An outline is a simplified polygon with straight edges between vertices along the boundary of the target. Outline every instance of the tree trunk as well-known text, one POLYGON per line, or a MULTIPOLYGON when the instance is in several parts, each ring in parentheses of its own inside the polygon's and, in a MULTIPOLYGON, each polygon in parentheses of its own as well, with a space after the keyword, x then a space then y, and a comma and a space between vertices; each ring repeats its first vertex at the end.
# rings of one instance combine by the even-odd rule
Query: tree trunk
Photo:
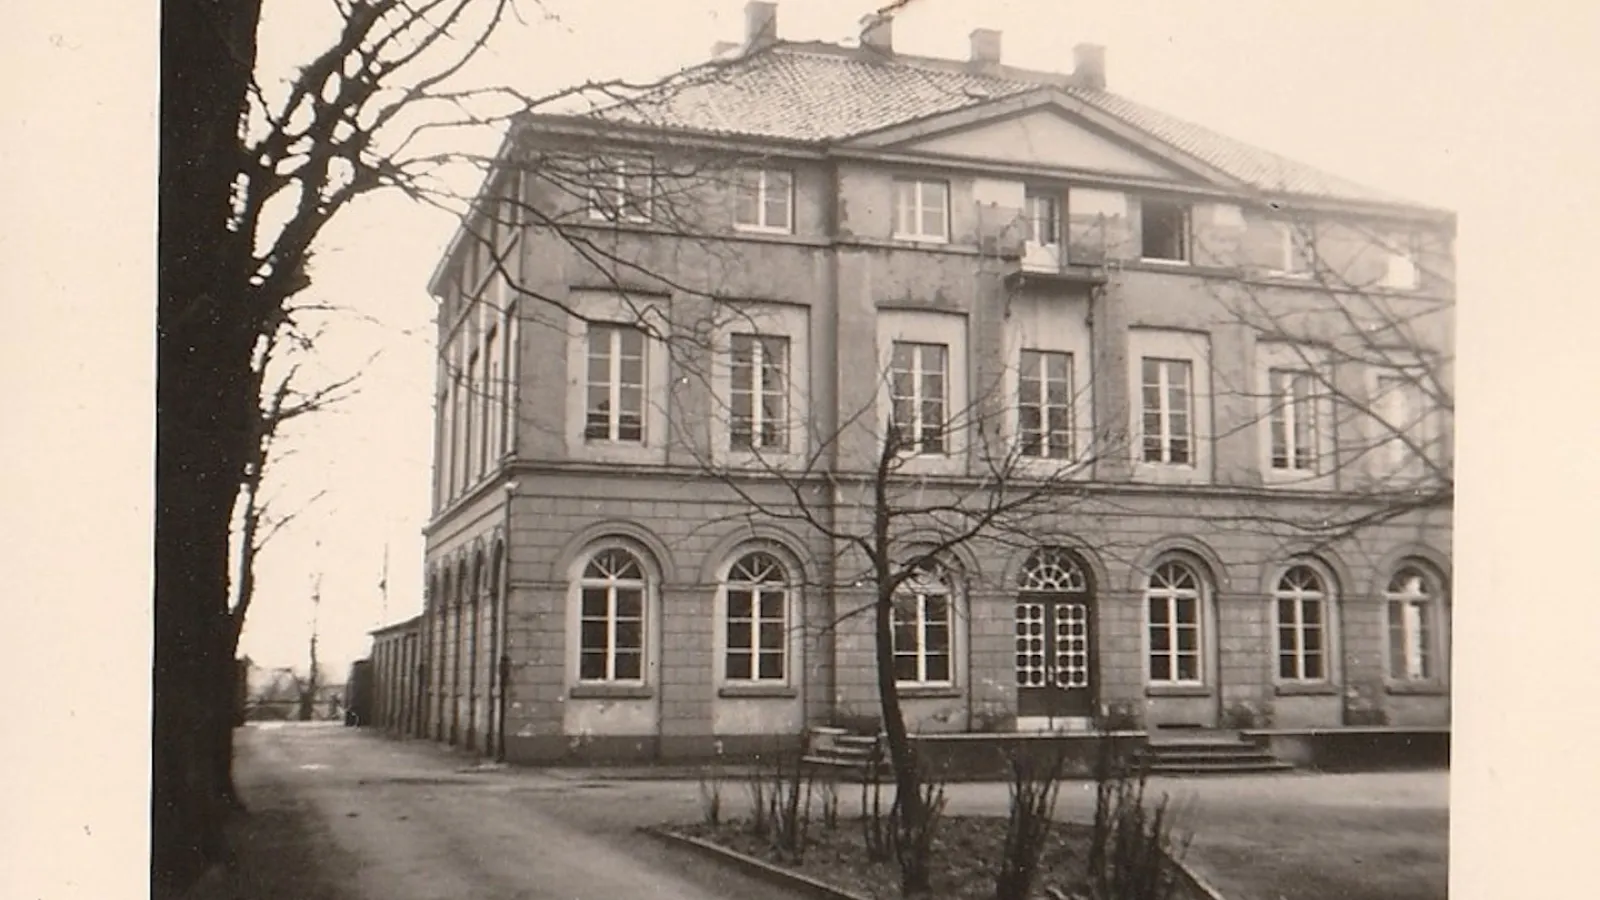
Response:
POLYGON ((904 821, 910 823, 920 822, 925 812, 922 801, 920 770, 914 749, 910 743, 899 695, 894 660, 893 637, 893 595, 880 588, 876 606, 876 664, 882 717, 896 784, 895 808, 904 821))
POLYGON ((231 515, 242 473, 248 417, 258 407, 249 366, 259 315, 246 306, 243 238, 228 231, 233 183, 240 170, 239 131, 255 59, 255 32, 261 0, 164 0, 162 7, 159 207, 155 566, 151 805, 151 877, 156 896, 180 892, 222 855, 222 825, 227 812, 217 770, 221 740, 231 742, 233 697, 218 690, 233 680, 220 674, 234 662, 226 636, 231 515))

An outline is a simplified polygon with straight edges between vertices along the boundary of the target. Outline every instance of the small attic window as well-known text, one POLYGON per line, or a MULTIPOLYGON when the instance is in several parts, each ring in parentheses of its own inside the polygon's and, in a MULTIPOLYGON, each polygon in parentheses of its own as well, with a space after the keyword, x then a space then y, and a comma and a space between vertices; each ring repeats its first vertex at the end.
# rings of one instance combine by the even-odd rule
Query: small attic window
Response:
POLYGON ((1162 262, 1189 262, 1189 232, 1190 210, 1187 204, 1175 201, 1146 198, 1140 201, 1141 224, 1141 259, 1162 262))

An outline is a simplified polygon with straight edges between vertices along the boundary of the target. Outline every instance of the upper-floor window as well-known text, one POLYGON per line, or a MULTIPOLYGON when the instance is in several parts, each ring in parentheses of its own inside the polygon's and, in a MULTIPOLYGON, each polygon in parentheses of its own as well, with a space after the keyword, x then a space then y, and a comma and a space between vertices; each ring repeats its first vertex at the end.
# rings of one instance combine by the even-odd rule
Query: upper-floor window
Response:
POLYGON ((900 448, 916 455, 928 454, 941 455, 947 453, 946 426, 947 407, 948 347, 939 343, 893 342, 890 372, 891 423, 899 432, 900 448))
POLYGON ((734 224, 740 230, 787 232, 793 231, 793 174, 789 171, 761 168, 739 170, 735 177, 735 199, 734 224))
POLYGON ((895 208, 894 237, 911 240, 946 242, 949 238, 949 207, 948 184, 943 180, 895 179, 895 208))
POLYGON ((1141 390, 1141 457, 1144 462, 1180 465, 1194 465, 1193 407, 1192 402, 1192 365, 1191 361, 1145 357, 1141 362, 1142 381, 1141 390))
POLYGON ((1140 201, 1141 235, 1141 259, 1169 262, 1187 262, 1190 258, 1190 210, 1188 205, 1180 202, 1147 198, 1140 201))
POLYGON ((1422 387, 1415 378, 1402 375, 1380 375, 1377 380, 1377 388, 1373 404, 1382 429, 1378 437, 1382 462, 1389 472, 1397 474, 1411 469, 1420 456, 1429 452, 1428 442, 1432 438, 1427 429, 1426 400, 1422 387))
POLYGON ((1060 232, 1061 206, 1060 197, 1050 193, 1029 191, 1025 197, 1024 236, 1026 241, 1033 244, 1050 246, 1060 243, 1060 232))
POLYGON ((645 354, 645 335, 639 329, 624 325, 593 324, 589 327, 587 349, 587 394, 584 436, 586 440, 624 443, 642 443, 644 439, 645 354))
POLYGON ((1279 222, 1277 226, 1279 243, 1278 248, 1279 258, 1272 268, 1273 274, 1285 277, 1303 278, 1312 275, 1312 261, 1313 244, 1305 228, 1289 222, 1279 222))
POLYGON ((730 442, 733 449, 786 451, 788 442, 788 390, 789 338, 779 336, 744 334, 734 334, 731 339, 732 370, 730 384, 730 442))
POLYGON ((591 160, 589 166, 589 189, 588 206, 590 218, 607 221, 647 222, 651 218, 654 188, 654 175, 651 161, 643 158, 611 157, 591 160))
POLYGON ((1073 396, 1072 357, 1070 353, 1023 349, 1020 356, 1018 383, 1018 426, 1021 455, 1029 457, 1056 459, 1070 459, 1073 455, 1073 396))
POLYGON ((1316 408, 1317 392, 1314 376, 1307 372, 1272 368, 1268 374, 1271 433, 1271 466, 1274 470, 1300 472, 1315 472, 1318 464, 1318 442, 1316 408))
POLYGON ((1380 283, 1382 287, 1400 290, 1414 290, 1420 286, 1420 273, 1416 262, 1414 242, 1409 235, 1390 235, 1381 239, 1385 255, 1385 269, 1380 283))

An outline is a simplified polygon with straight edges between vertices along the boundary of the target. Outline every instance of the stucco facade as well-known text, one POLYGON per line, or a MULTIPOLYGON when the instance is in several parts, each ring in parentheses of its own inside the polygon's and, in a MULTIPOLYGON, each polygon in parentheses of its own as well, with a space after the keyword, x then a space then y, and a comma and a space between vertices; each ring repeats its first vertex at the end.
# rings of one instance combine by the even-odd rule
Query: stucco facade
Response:
MULTIPOLYGON (((1449 504, 1395 510, 1392 456, 1360 413, 1379 406, 1375 374, 1347 353, 1329 361, 1304 477, 1284 479, 1268 375, 1308 357, 1284 346, 1333 348, 1368 321, 1345 296, 1382 294, 1381 309, 1407 323, 1405 350, 1450 355, 1453 216, 1430 209, 1309 194, 1295 198, 1297 221, 1315 221, 1317 264, 1340 278, 1310 281, 1272 266, 1285 240, 1284 196, 1239 184, 1127 127, 1114 127, 1048 88, 913 119, 840 146, 685 131, 669 149, 624 126, 536 116, 519 125, 485 188, 486 208, 524 211, 463 229, 432 285, 441 302, 440 427, 435 516, 427 532, 428 605, 418 625, 419 732, 519 762, 614 758, 688 758, 767 747, 817 723, 874 716, 877 698, 870 620, 848 614, 873 596, 848 570, 844 542, 786 512, 804 510, 843 531, 861 514, 885 414, 884 361, 901 340, 941 347, 942 403, 980 411, 995 430, 949 429, 942 450, 906 463, 924 501, 958 503, 984 483, 987 442, 1015 438, 1019 352, 1041 346, 1070 362, 1073 488, 1030 524, 1034 545, 984 534, 949 551, 950 612, 903 687, 908 722, 916 732, 1179 726, 1305 729, 1449 724, 1449 504), (704 178, 655 199, 676 204, 674 223, 587 220, 581 195, 540 176, 540 162, 583 141, 629 142, 628 153, 653 153, 668 185, 687 144, 781 168, 792 186, 785 229, 739 230, 726 220, 728 181, 704 178), (726 375, 709 377, 719 344, 693 342, 722 305, 758 311, 787 341, 789 435, 770 472, 730 457, 726 375), (1054 547, 1075 567, 1070 621, 1052 619, 1052 666, 1076 665, 1074 687, 1089 705, 1043 722, 1019 705, 1026 625, 1025 568, 1054 547), (639 357, 639 439, 596 440, 593 330, 620 312, 652 322, 639 357), (1188 387, 1181 458, 1150 462, 1148 362, 1178 359, 1188 387), (942 184, 941 241, 905 238, 896 179, 942 184), (1186 231, 1182 262, 1146 259, 1149 198, 1182 203, 1186 231), (1025 222, 1041 191, 1060 205, 1054 265, 1036 266, 1025 222), (1392 256, 1373 250, 1372 234, 1405 233, 1415 278, 1401 291, 1381 286, 1392 256), (778 589, 735 585, 751 558, 783 574, 778 589), (1307 523, 1358 518, 1370 509, 1373 523, 1331 535, 1307 523), (754 638, 766 615, 767 597, 784 637, 754 638), (772 674, 746 672, 764 652, 772 674), (734 638, 758 643, 741 657, 734 638)), ((1427 451, 1448 466, 1448 426, 1436 429, 1427 451)))

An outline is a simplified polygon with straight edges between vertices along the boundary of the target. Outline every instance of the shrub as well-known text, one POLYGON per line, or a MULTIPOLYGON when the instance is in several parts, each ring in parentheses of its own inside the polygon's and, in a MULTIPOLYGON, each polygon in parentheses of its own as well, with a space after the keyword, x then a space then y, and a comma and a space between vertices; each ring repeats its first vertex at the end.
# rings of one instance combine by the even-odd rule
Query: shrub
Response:
POLYGON ((1009 755, 1010 773, 1010 809, 995 890, 995 900, 1026 900, 1030 896, 1040 860, 1049 839, 1064 766, 1065 751, 1058 749, 1047 763, 1018 750, 1009 755))

